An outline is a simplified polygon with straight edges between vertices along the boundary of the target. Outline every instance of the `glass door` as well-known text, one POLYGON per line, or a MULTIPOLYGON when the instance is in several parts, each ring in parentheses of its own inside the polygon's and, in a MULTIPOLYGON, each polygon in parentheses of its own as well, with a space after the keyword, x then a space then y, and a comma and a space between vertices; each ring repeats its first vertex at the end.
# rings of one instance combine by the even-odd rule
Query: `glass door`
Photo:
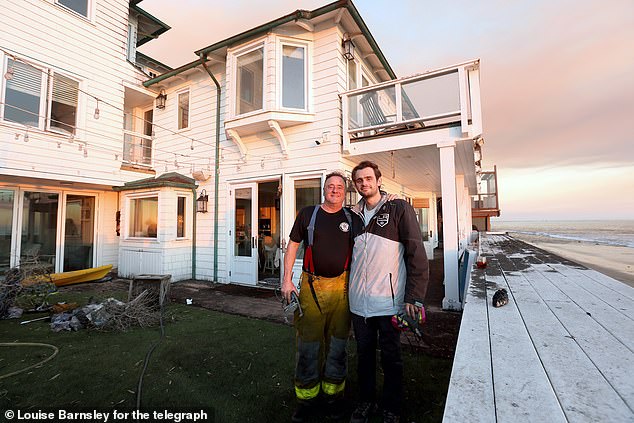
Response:
POLYGON ((233 246, 231 271, 229 280, 232 282, 253 285, 257 285, 258 271, 258 238, 257 227, 258 208, 257 183, 247 183, 243 184, 235 185, 231 188, 230 197, 233 201, 232 207, 233 213, 233 223, 230 233, 230 238, 233 246))
POLYGON ((58 216, 59 194, 55 193, 39 192, 27 192, 23 194, 21 233, 20 256, 20 265, 39 263, 48 265, 50 272, 54 271, 56 259, 58 216))
POLYGON ((69 271, 87 269, 93 267, 95 201, 95 197, 91 196, 87 196, 73 195, 69 194, 66 198, 66 205, 64 239, 63 272, 69 271))
POLYGON ((0 281, 6 272, 11 266, 11 253, 13 226, 14 190, 0 190, 0 281))
MULTIPOLYGON (((283 227, 285 227, 283 245, 286 245, 290 231, 297 215, 302 208, 319 204, 322 202, 322 181, 323 175, 319 173, 288 176, 285 177, 285 186, 291 189, 284 189, 284 210, 283 208, 284 223, 283 227)), ((300 277, 302 270, 302 264, 304 252, 304 246, 300 245, 293 268, 293 282, 298 286, 300 277)))

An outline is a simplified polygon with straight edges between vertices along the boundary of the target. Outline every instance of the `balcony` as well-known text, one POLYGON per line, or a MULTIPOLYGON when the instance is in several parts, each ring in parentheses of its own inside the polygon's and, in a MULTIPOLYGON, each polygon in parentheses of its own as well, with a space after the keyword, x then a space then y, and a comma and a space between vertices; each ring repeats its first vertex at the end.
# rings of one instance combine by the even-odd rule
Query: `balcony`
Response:
POLYGON ((343 149, 344 153, 353 155, 421 146, 478 137, 482 134, 479 80, 479 61, 475 60, 457 65, 342 93, 343 149), (384 137, 395 137, 388 140, 376 140, 384 137))
POLYGON ((485 171, 480 173, 480 181, 478 184, 478 194, 472 196, 471 206, 472 210, 472 217, 479 218, 499 217, 500 213, 497 188, 497 170, 495 166, 493 171, 485 171))
POLYGON ((147 135, 142 134, 127 130, 124 130, 124 136, 123 159, 124 163, 132 165, 141 166, 151 168, 152 166, 152 137, 147 135))

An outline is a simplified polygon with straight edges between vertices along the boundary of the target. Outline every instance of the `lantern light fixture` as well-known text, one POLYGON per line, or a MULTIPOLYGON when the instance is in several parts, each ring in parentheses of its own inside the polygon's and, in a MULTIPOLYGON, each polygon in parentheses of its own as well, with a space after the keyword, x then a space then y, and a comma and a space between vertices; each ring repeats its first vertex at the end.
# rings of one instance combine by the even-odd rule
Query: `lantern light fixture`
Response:
POLYGON ((355 46, 350 37, 349 34, 345 33, 343 37, 342 45, 343 49, 343 56, 349 61, 354 60, 354 52, 355 46))
POLYGON ((208 212, 208 196, 205 189, 203 189, 200 195, 196 201, 197 208, 197 212, 204 213, 208 212))
POLYGON ((156 98, 156 108, 161 110, 165 108, 165 107, 167 96, 165 92, 165 90, 161 90, 159 94, 156 98))

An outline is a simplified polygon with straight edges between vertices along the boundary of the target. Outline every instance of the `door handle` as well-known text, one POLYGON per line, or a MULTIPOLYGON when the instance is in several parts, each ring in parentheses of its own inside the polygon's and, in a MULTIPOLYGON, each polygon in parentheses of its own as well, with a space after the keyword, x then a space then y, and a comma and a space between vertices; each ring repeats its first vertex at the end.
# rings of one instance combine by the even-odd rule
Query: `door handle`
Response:
POLYGON ((255 248, 255 236, 253 236, 251 237, 252 241, 252 249, 255 248))

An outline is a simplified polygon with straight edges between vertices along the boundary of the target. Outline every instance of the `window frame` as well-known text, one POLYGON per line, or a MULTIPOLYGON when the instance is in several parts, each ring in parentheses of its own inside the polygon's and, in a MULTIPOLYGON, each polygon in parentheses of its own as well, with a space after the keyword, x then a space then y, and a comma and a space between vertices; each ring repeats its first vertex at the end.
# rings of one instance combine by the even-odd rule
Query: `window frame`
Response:
POLYGON ((310 43, 306 41, 302 41, 283 38, 278 38, 276 56, 278 64, 276 68, 278 89, 277 90, 278 94, 277 98, 278 104, 278 109, 283 110, 305 112, 309 112, 311 100, 310 97, 311 90, 310 79, 311 57, 312 53, 310 47, 310 43), (284 46, 299 47, 304 49, 304 61, 303 65, 304 77, 303 85, 304 91, 304 107, 300 108, 284 106, 283 102, 284 80, 283 68, 284 46))
POLYGON ((176 239, 179 240, 187 239, 189 236, 189 219, 187 219, 189 208, 188 204, 191 204, 191 201, 188 201, 189 197, 185 193, 177 192, 176 211, 176 239), (178 205, 180 199, 183 199, 183 221, 182 234, 183 235, 179 236, 179 203, 178 205))
POLYGON ((127 221, 125 225, 125 239, 136 240, 146 240, 158 242, 159 236, 160 220, 159 222, 160 212, 160 197, 159 192, 147 192, 144 193, 127 197, 126 202, 126 210, 125 217, 127 221), (142 200, 145 199, 156 199, 157 204, 156 223, 156 237, 144 236, 136 236, 131 233, 133 217, 132 219, 132 202, 138 200, 142 200))
POLYGON ((50 78, 48 78, 50 82, 47 89, 46 115, 45 122, 45 130, 57 134, 68 137, 77 137, 78 131, 80 113, 81 89, 81 81, 66 74, 52 70, 50 70, 50 78), (51 126, 52 114, 53 91, 54 77, 57 74, 73 81, 77 82, 77 101, 75 107, 75 120, 73 126, 74 131, 70 134, 56 129, 51 126))
POLYGON ((86 15, 84 15, 61 3, 60 0, 54 0, 54 4, 59 7, 68 12, 76 16, 81 18, 92 22, 92 18, 94 15, 93 11, 94 1, 92 0, 86 0, 86 15))
POLYGON ((231 102, 230 113, 231 117, 244 117, 260 113, 268 109, 267 104, 266 84, 269 74, 267 64, 268 59, 267 48, 269 44, 268 40, 264 39, 260 39, 246 45, 230 53, 231 57, 231 74, 232 78, 231 85, 231 102), (239 73, 238 60, 240 57, 258 50, 262 48, 262 59, 263 63, 262 76, 262 108, 244 113, 238 113, 238 106, 239 102, 238 95, 238 71, 239 73))
POLYGON ((0 124, 15 126, 30 130, 36 130, 68 138, 72 137, 76 139, 79 138, 82 115, 81 111, 83 107, 82 89, 83 81, 77 77, 64 72, 60 72, 52 68, 29 62, 27 63, 20 61, 18 55, 15 61, 10 55, 0 53, 2 77, 0 77, 0 124), (27 124, 6 119, 6 100, 7 80, 3 77, 9 67, 8 63, 10 59, 16 62, 22 63, 27 66, 31 66, 41 73, 38 115, 37 119, 38 125, 34 126, 27 124), (59 75, 77 82, 77 98, 74 127, 75 130, 73 134, 66 133, 51 127, 51 119, 54 76, 59 75))
POLYGON ((191 129, 191 105, 192 97, 190 87, 186 87, 188 88, 181 89, 175 92, 176 100, 176 125, 177 131, 185 131, 191 129), (188 94, 187 115, 187 126, 181 128, 180 105, 180 96, 185 93, 188 94))

